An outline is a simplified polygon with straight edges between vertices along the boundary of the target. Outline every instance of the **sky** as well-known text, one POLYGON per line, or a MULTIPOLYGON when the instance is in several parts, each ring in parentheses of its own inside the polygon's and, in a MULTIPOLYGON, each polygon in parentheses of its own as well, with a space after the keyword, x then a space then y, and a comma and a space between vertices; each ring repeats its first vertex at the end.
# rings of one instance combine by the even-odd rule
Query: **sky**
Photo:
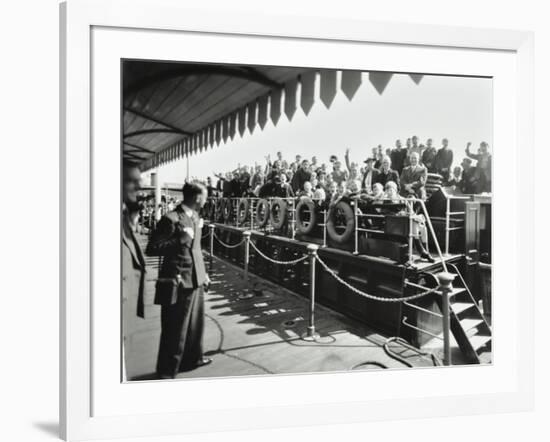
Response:
MULTIPOLYGON (((339 90, 329 110, 318 98, 319 78, 316 82, 316 102, 307 117, 299 106, 292 120, 288 121, 284 112, 276 126, 269 120, 263 130, 257 125, 252 135, 247 128, 243 138, 237 133, 233 139, 190 157, 189 162, 190 175, 201 179, 236 168, 239 164, 243 165, 266 164, 265 156, 270 154, 273 159, 277 151, 282 151, 284 159, 293 160, 297 153, 309 158, 316 155, 321 163, 329 163, 328 158, 332 153, 343 159, 346 148, 350 149, 350 161, 361 161, 371 154, 372 148, 380 144, 385 148, 394 147, 395 139, 401 139, 404 146, 406 138, 417 135, 423 144, 427 138, 432 138, 435 147, 440 148, 442 138, 448 138, 455 157, 454 165, 458 165, 464 156, 466 143, 471 141, 475 152, 481 141, 487 141, 492 149, 492 80, 485 78, 434 76, 426 75, 417 86, 407 74, 394 74, 381 96, 369 81, 367 73, 363 73, 363 83, 351 101, 339 90)), ((159 183, 182 183, 186 175, 186 158, 158 168, 159 183)))

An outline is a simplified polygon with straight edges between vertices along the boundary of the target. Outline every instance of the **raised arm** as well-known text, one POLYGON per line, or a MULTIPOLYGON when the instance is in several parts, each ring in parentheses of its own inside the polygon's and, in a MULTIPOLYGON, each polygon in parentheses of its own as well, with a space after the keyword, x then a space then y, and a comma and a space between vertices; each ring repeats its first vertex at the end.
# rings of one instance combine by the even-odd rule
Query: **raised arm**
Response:
POLYGON ((466 155, 470 158, 477 160, 480 158, 480 155, 471 153, 470 150, 471 144, 473 143, 469 142, 468 141, 466 148, 466 155))
POLYGON ((162 256, 181 247, 191 247, 193 238, 184 230, 175 226, 174 222, 169 217, 165 216, 160 220, 147 245, 146 250, 146 254, 150 256, 162 256))
POLYGON ((345 154, 345 161, 346 167, 349 172, 351 172, 351 168, 349 158, 349 150, 351 149, 347 148, 345 154))

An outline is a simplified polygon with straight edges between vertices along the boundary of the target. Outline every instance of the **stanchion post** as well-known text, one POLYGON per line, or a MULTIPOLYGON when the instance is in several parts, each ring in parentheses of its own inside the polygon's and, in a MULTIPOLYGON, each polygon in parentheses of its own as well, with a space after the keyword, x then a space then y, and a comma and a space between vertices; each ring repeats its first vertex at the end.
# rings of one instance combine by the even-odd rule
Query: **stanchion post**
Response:
POLYGON ((452 283, 455 277, 455 275, 446 272, 442 272, 436 275, 439 282, 439 288, 442 296, 443 332, 443 338, 444 352, 443 363, 448 366, 452 364, 450 346, 450 314, 449 297, 453 290, 452 283))
POLYGON ((210 233, 210 251, 209 256, 210 264, 209 269, 211 273, 213 269, 213 264, 214 246, 214 242, 215 224, 211 224, 209 225, 210 233))
POLYGON ((358 198, 354 199, 353 203, 354 207, 354 217, 355 221, 354 232, 354 250, 353 254, 357 255, 358 253, 358 228, 359 230, 358 223, 358 198))
POLYGON ((245 240, 245 244, 244 265, 244 276, 245 282, 248 288, 249 283, 248 274, 249 266, 249 262, 250 242, 251 232, 249 231, 243 231, 243 236, 245 240))
POLYGON ((327 235, 327 231, 326 227, 327 221, 327 211, 326 207, 323 211, 323 220, 324 218, 323 225, 323 247, 326 247, 327 245, 326 237, 327 235))
POLYGON ((408 229, 409 230, 408 235, 408 253, 409 257, 408 262, 410 265, 413 261, 413 211, 411 206, 409 206, 410 202, 406 202, 409 222, 408 229))
POLYGON ((306 333, 302 335, 302 339, 306 341, 314 341, 319 338, 319 334, 316 333, 315 328, 315 319, 314 315, 315 311, 315 277, 316 279, 315 270, 316 261, 317 257, 318 245, 313 244, 309 244, 307 248, 309 257, 310 265, 310 294, 309 317, 309 324, 306 333))

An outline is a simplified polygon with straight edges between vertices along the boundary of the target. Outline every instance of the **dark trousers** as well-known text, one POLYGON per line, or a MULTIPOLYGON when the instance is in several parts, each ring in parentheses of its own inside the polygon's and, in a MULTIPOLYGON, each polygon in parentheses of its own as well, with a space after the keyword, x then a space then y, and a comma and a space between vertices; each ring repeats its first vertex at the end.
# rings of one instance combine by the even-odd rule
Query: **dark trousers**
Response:
POLYGON ((161 334, 157 365, 157 375, 175 377, 178 372, 194 367, 203 356, 202 342, 204 326, 204 306, 203 288, 189 289, 180 288, 176 304, 161 306, 161 334))

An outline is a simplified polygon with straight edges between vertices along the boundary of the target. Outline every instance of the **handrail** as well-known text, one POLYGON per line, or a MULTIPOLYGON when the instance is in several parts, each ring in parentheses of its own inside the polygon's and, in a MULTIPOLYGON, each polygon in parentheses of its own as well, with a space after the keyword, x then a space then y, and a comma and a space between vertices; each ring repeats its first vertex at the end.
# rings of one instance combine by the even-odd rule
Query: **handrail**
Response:
MULTIPOLYGON (((412 209, 409 205, 415 203, 419 203, 422 209, 423 214, 425 217, 429 232, 435 245, 438 256, 445 271, 447 270, 445 261, 429 215, 423 200, 415 197, 409 198, 399 198, 397 201, 390 198, 383 198, 377 201, 392 201, 398 204, 403 204, 404 207, 408 207, 409 215, 409 257, 412 257, 412 239, 412 209)), ((371 229, 366 229, 358 227, 358 217, 379 217, 378 214, 371 214, 363 213, 358 210, 358 203, 360 199, 360 195, 356 195, 349 198, 353 200, 355 223, 354 254, 358 253, 358 231, 378 233, 382 231, 371 229)), ((296 218, 295 214, 296 206, 294 203, 291 209, 292 213, 291 219, 291 230, 292 238, 295 238, 295 224, 296 218)), ((288 201, 295 201, 297 197, 288 197, 284 198, 274 197, 269 197, 265 199, 272 200, 276 198, 288 201)), ((239 200, 243 197, 227 197, 231 200, 239 200)), ((210 197, 210 199, 220 199, 220 197, 210 197)), ((326 220, 323 229, 326 229, 326 220)), ((448 248, 448 240, 445 248, 448 248)), ((449 232, 447 227, 447 237, 449 232)), ((252 198, 256 200, 261 198, 252 198)))
MULTIPOLYGON (((467 284, 461 273, 456 265, 452 264, 449 264, 451 267, 456 273, 460 279, 461 282, 463 286, 467 292, 470 298, 477 308, 477 303, 467 284)), ((491 328, 489 324, 486 320, 484 315, 482 313, 482 318, 485 323, 490 330, 491 328)))
POLYGON ((444 271, 447 272, 447 267, 437 238, 429 215, 426 208, 424 201, 420 199, 416 199, 420 204, 425 215, 427 225, 432 236, 437 253, 441 261, 442 266, 444 271))
POLYGON ((407 306, 432 315, 436 316, 440 318, 443 318, 443 315, 439 313, 431 311, 427 309, 423 308, 419 306, 406 301, 404 301, 403 304, 407 306))
POLYGON ((411 324, 406 321, 408 318, 405 316, 404 316, 401 322, 402 322, 402 324, 413 329, 421 332, 433 337, 434 338, 436 338, 440 340, 444 340, 443 339, 442 337, 423 329, 415 326, 411 324))

